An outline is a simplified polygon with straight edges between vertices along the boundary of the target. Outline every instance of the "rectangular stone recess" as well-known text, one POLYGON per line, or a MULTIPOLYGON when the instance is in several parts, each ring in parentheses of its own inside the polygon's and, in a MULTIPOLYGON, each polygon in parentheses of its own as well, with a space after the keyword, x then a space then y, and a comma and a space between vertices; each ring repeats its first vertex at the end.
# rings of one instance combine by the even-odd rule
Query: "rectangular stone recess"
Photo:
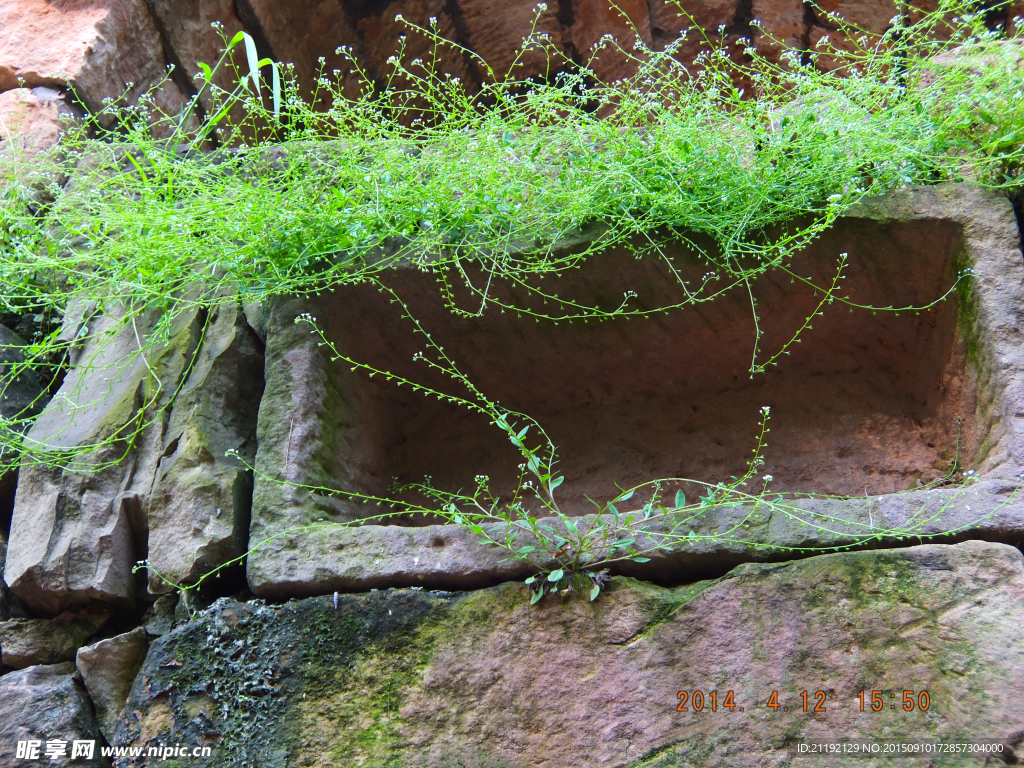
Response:
MULTIPOLYGON (((776 490, 858 495, 892 493, 938 478, 950 468, 957 445, 957 416, 963 417, 960 463, 969 467, 979 446, 973 376, 965 371, 965 345, 958 323, 958 294, 921 313, 852 309, 838 302, 827 306, 767 373, 749 376, 755 333, 750 294, 742 284, 708 302, 644 319, 554 323, 520 317, 489 303, 481 317, 456 317, 444 305, 436 275, 410 268, 390 276, 389 283, 414 315, 481 391, 507 408, 533 415, 559 448, 565 481, 557 493, 563 511, 581 515, 595 510, 586 497, 607 501, 623 488, 659 477, 682 477, 717 482, 743 473, 755 442, 761 406, 772 407, 763 474, 771 473, 776 490)), ((505 434, 480 414, 351 369, 344 361, 324 362, 320 374, 331 397, 345 399, 344 450, 317 452, 318 473, 346 488, 382 494, 392 478, 410 482, 429 474, 436 488, 471 489, 476 474, 490 475, 493 490, 507 495, 522 459, 505 434)), ((845 218, 793 261, 792 270, 820 287, 831 284, 841 252, 850 254, 838 294, 857 303, 881 307, 922 306, 934 302, 954 283, 963 258, 962 225, 949 220, 876 221, 845 218)), ((313 301, 320 326, 344 354, 448 393, 465 397, 465 388, 411 359, 425 345, 397 304, 370 286, 342 289, 313 301)), ((665 257, 636 258, 621 248, 594 256, 562 277, 530 281, 533 285, 579 303, 609 309, 620 304, 624 291, 635 291, 634 309, 677 303, 683 295, 673 269, 694 289, 710 266, 679 244, 665 249, 665 257)), ((760 360, 779 352, 821 300, 810 287, 780 271, 769 271, 750 284, 762 331, 760 360)), ((564 307, 492 281, 490 294, 542 312, 564 313, 564 307)), ((477 311, 481 302, 459 286, 461 279, 448 271, 459 307, 477 311)), ((370 508, 347 510, 323 497, 320 509, 346 518, 370 508)), ((392 519, 391 524, 422 525, 437 519, 392 519)), ((706 293, 728 286, 724 275, 706 293)), ((487 275, 473 274, 471 280, 484 286, 487 275)))

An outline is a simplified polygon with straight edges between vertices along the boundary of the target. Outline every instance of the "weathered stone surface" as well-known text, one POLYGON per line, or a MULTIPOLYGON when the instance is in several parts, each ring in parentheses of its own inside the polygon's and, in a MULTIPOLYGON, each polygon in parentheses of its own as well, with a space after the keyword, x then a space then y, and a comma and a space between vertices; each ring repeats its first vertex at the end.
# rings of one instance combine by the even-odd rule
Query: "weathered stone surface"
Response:
POLYGON ((793 764, 798 743, 845 738, 916 740, 988 738, 1020 752, 1024 722, 1019 703, 1024 693, 1024 559, 1014 547, 972 541, 954 546, 928 545, 899 550, 834 554, 774 565, 745 564, 719 580, 670 589, 620 579, 595 602, 550 597, 531 608, 525 586, 512 584, 459 596, 400 591, 318 598, 272 607, 223 600, 153 645, 134 687, 116 739, 122 746, 160 743, 215 744, 213 756, 198 765, 315 765, 326 754, 337 765, 590 768, 594 766, 756 766, 793 764), (908 691, 930 693, 929 710, 892 713, 887 706, 908 691), (677 711, 680 690, 704 694, 704 711, 677 711), (812 709, 817 691, 825 692, 824 712, 803 712, 800 691, 807 691, 812 709), (870 712, 873 690, 884 692, 886 713, 870 712), (772 691, 778 691, 779 710, 765 706, 772 691), (869 710, 860 712, 858 693, 867 691, 869 710), (733 691, 733 710, 722 707, 727 691, 733 691), (710 692, 717 691, 717 711, 711 712, 710 692))
POLYGON ((4 666, 19 669, 35 665, 47 665, 73 660, 78 649, 103 626, 109 617, 108 613, 92 611, 80 613, 66 612, 53 619, 16 618, 0 623, 0 650, 4 666))
MULTIPOLYGON (((802 501, 803 521, 778 513, 749 520, 733 535, 724 535, 748 510, 717 510, 692 525, 697 534, 717 537, 656 555, 647 565, 628 565, 629 575, 673 579, 715 575, 742 561, 787 556, 770 548, 835 546, 927 516, 922 534, 950 530, 1013 542, 1024 532, 1024 507, 1012 493, 1024 454, 1024 435, 1015 415, 1024 403, 1024 362, 1019 341, 1024 301, 1024 267, 1015 217, 1009 202, 967 185, 904 190, 855 208, 807 254, 806 269, 830 271, 837 252, 851 253, 850 291, 866 304, 903 306, 929 303, 969 264, 978 272, 956 307, 952 300, 922 319, 909 313, 886 320, 826 311, 783 367, 749 383, 750 299, 721 297, 714 312, 692 309, 661 325, 606 324, 599 330, 510 329, 501 318, 458 324, 443 308, 429 276, 396 276, 397 291, 480 388, 506 406, 536 416, 562 450, 560 504, 573 515, 588 512, 589 498, 608 499, 614 478, 623 488, 658 477, 694 477, 715 482, 740 472, 750 448, 748 428, 761 405, 772 405, 772 437, 764 471, 773 474, 776 490, 871 495, 868 499, 802 501), (977 469, 983 481, 969 488, 899 493, 944 476, 958 450, 960 466, 977 469), (821 527, 811 513, 824 513, 847 523, 821 527), (507 359, 524 361, 510 371, 507 359), (689 361, 704 356, 697 371, 689 361)), ((521 574, 522 565, 499 562, 507 553, 478 546, 463 531, 412 520, 355 529, 296 529, 316 524, 348 521, 386 510, 307 489, 319 487, 381 495, 395 475, 405 482, 430 474, 437 488, 466 488, 476 474, 488 474, 497 493, 507 489, 519 458, 502 433, 475 416, 350 370, 345 361, 331 363, 295 315, 310 311, 342 352, 446 392, 451 384, 410 362, 418 347, 404 333, 399 315, 371 291, 276 303, 267 326, 267 386, 261 407, 251 544, 277 537, 248 557, 249 586, 260 596, 284 597, 387 586, 478 587, 521 574)), ((766 338, 764 348, 779 348, 807 312, 787 282, 764 287, 762 323, 780 338, 766 338)), ((616 255, 608 254, 594 267, 597 291, 628 283, 654 304, 663 303, 653 277, 638 271, 605 275, 616 255)))
POLYGON ((603 36, 609 35, 628 53, 632 53, 638 38, 648 45, 652 45, 651 27, 648 3, 643 0, 630 0, 612 5, 601 0, 573 0, 570 5, 571 11, 565 21, 568 40, 580 60, 589 61, 598 79, 608 82, 635 74, 636 64, 626 55, 612 47, 595 52, 595 46, 603 36), (590 59, 596 53, 596 58, 590 59))
MULTIPOLYGON (((76 603, 94 599, 125 602, 132 598, 134 581, 131 571, 146 535, 144 510, 162 451, 162 421, 153 418, 174 394, 193 356, 202 322, 195 312, 180 318, 170 332, 167 343, 143 360, 132 324, 118 328, 112 316, 86 316, 81 321, 89 324, 88 339, 74 358, 77 366, 69 373, 53 402, 37 419, 27 437, 43 449, 56 452, 86 449, 69 471, 35 465, 21 467, 4 576, 11 589, 35 609, 55 614, 76 603), (156 426, 136 434, 148 422, 156 426)), ((157 318, 148 317, 139 321, 145 334, 157 318)))
MULTIPOLYGON (((519 55, 525 38, 534 30, 538 35, 547 35, 551 44, 567 58, 571 57, 571 51, 567 51, 565 36, 558 17, 558 8, 552 2, 539 16, 535 6, 527 3, 510 3, 496 4, 488 0, 462 0, 459 4, 466 33, 466 44, 469 49, 478 52, 498 78, 504 77, 518 60, 518 66, 513 75, 518 77, 546 71, 548 64, 547 56, 538 50, 519 55)), ((549 63, 557 69, 563 63, 555 59, 549 63)), ((486 80, 486 70, 478 64, 477 67, 486 80)))
POLYGON ((100 736, 88 700, 73 678, 74 664, 65 663, 51 666, 35 666, 0 677, 0 764, 7 766, 31 764, 24 759, 15 758, 18 741, 39 741, 38 761, 51 765, 92 767, 110 766, 109 760, 100 756, 100 736), (48 740, 62 740, 68 743, 65 757, 51 760, 45 758, 45 745, 48 740), (70 760, 73 744, 75 740, 94 741, 93 757, 89 759, 82 757, 70 760))
POLYGON ((107 741, 112 743, 117 722, 135 678, 146 656, 148 645, 147 632, 140 627, 130 632, 106 639, 78 650, 75 660, 76 666, 90 699, 95 707, 99 727, 107 741))
MULTIPOLYGON (((260 407, 257 437, 258 446, 250 541, 254 545, 291 528, 313 524, 322 519, 356 520, 366 515, 362 505, 304 491, 298 485, 326 486, 339 481, 347 486, 377 486, 384 480, 380 472, 384 440, 377 422, 371 417, 380 414, 364 379, 355 374, 332 378, 326 369, 315 339, 306 327, 295 324, 293 318, 307 307, 302 299, 285 299, 275 302, 269 313, 273 331, 267 337, 265 372, 269 374, 260 407), (279 477, 288 481, 280 486, 275 480, 279 477)), ((248 558, 249 584, 279 581, 277 556, 267 556, 268 550, 262 548, 248 558)), ((288 551, 279 556, 290 559, 288 551)))
POLYGON ((283 4, 272 0, 249 0, 248 5, 251 9, 251 17, 241 19, 251 29, 257 29, 274 59, 294 65, 294 73, 306 93, 313 89, 321 73, 330 77, 333 70, 348 71, 348 62, 336 52, 339 47, 357 47, 362 43, 353 23, 353 10, 346 4, 328 0, 300 0, 283 4), (323 64, 318 61, 322 56, 323 64))
POLYGON ((62 113, 71 114, 63 105, 61 94, 51 88, 39 86, 31 89, 19 88, 0 93, 0 120, 6 130, 0 132, 0 153, 7 153, 12 150, 25 153, 43 150, 55 145, 63 128, 60 118, 62 113))
MULTIPOLYGON (((378 10, 375 6, 364 6, 367 12, 355 20, 356 28, 363 38, 362 51, 367 66, 380 82, 385 81, 393 70, 387 59, 398 54, 400 43, 399 38, 405 36, 405 52, 403 60, 407 67, 414 69, 413 60, 429 61, 435 46, 429 38, 407 26, 404 22, 410 22, 421 28, 430 28, 432 19, 437 20, 436 32, 446 39, 458 41, 460 21, 457 12, 458 5, 441 0, 394 0, 378 10)), ((438 49, 437 70, 458 78, 472 90, 476 80, 476 72, 463 53, 450 47, 438 49)))
MULTIPOLYGON (((203 62, 213 67, 220 59, 225 40, 230 40, 243 26, 236 13, 236 4, 228 0, 145 0, 156 26, 178 65, 185 80, 192 84, 196 75, 201 72, 197 62, 203 62), (221 35, 212 26, 215 22, 220 26, 221 35)), ((230 91, 235 87, 235 76, 230 66, 223 66, 216 72, 215 81, 218 86, 230 91)), ((241 75, 248 73, 243 54, 237 60, 242 68, 241 75)), ((206 107, 210 107, 209 93, 204 93, 200 98, 206 107)))
MULTIPOLYGON (((256 419, 263 390, 263 346, 247 323, 239 306, 225 305, 211 317, 189 376, 177 397, 163 437, 163 449, 148 507, 149 561, 155 570, 174 583, 192 583, 214 567, 246 552, 252 493, 252 473, 237 459, 224 456, 232 449, 251 467, 256 455, 256 419)), ((166 592, 171 588, 153 573, 148 584, 151 593, 166 592)))
POLYGON ((160 637, 170 632, 175 624, 175 610, 178 600, 178 595, 168 594, 159 597, 145 612, 142 619, 142 624, 148 636, 153 637, 160 637))
MULTIPOLYGON (((104 0, 94 3, 51 3, 44 0, 4 0, 0 5, 0 26, 4 31, 0 44, 0 91, 15 89, 22 81, 26 87, 45 86, 72 87, 78 97, 92 112, 100 109, 105 99, 122 97, 128 83, 133 84, 129 100, 162 81, 166 75, 162 43, 143 0, 104 0)), ((173 83, 165 83, 156 94, 157 105, 173 114, 183 103, 182 94, 173 83)))

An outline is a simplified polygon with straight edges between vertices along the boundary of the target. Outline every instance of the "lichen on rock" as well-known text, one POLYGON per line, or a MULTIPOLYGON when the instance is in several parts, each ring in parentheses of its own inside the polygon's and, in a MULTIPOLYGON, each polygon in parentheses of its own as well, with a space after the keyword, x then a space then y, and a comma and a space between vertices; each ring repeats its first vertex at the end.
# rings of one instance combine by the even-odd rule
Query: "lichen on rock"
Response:
POLYGON ((360 765, 370 768, 463 766, 474 768, 677 766, 738 768, 788 762, 801 742, 846 738, 897 739, 996 739, 1009 750, 1021 749, 1024 641, 1017 630, 1024 619, 1024 556, 1010 546, 971 541, 960 544, 826 555, 786 563, 742 565, 720 579, 670 589, 622 578, 596 602, 551 597, 531 608, 523 585, 512 584, 461 594, 395 590, 329 597, 308 598, 275 607, 224 599, 153 644, 118 727, 117 745, 174 742, 213 745, 213 757, 199 765, 360 765), (927 712, 889 709, 907 690, 931 696, 927 712), (884 691, 885 712, 860 711, 858 694, 884 691), (692 709, 694 691, 704 695, 703 710, 692 709), (802 711, 802 691, 809 694, 811 710, 802 711), (815 712, 817 691, 824 695, 823 710, 815 712), (679 712, 683 690, 692 704, 679 712), (775 690, 780 708, 766 705, 775 690))

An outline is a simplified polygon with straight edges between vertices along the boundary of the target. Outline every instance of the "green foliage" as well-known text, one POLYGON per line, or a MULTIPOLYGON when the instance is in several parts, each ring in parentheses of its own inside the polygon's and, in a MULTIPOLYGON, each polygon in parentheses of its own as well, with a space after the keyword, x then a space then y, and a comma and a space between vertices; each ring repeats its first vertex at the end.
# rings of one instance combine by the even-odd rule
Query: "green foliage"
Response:
MULTIPOLYGON (((1018 32, 989 31, 970 3, 948 2, 914 23, 900 16, 886 34, 871 36, 832 16, 843 45, 823 42, 817 52, 788 51, 776 62, 747 47, 742 57, 706 36, 704 52, 691 72, 674 58, 682 39, 661 50, 616 50, 636 67, 633 77, 601 84, 587 66, 557 72, 558 53, 545 35, 531 33, 510 73, 492 73, 477 92, 440 70, 444 41, 435 28, 408 27, 434 44, 427 59, 407 62, 402 49, 383 88, 350 59, 349 73, 323 74, 306 100, 286 65, 258 59, 251 38, 239 32, 216 65, 201 65, 197 95, 180 115, 160 114, 151 95, 132 107, 112 103, 45 156, 5 163, 0 180, 0 277, 5 312, 39 311, 60 318, 73 301, 116 319, 99 330, 87 321, 74 336, 53 328, 31 340, 23 368, 50 374, 75 346, 92 340, 94 350, 131 328, 146 366, 186 312, 244 299, 316 292, 369 281, 386 290, 393 270, 415 266, 435 274, 452 312, 472 317, 492 308, 550 322, 644 316, 708 302, 731 290, 749 294, 756 327, 750 375, 777 364, 815 316, 837 302, 858 308, 842 291, 844 255, 830 284, 815 286, 821 302, 791 342, 765 352, 751 282, 772 269, 808 282, 790 269, 790 258, 862 198, 912 184, 967 180, 1016 193, 1024 154, 1018 32), (678 279, 676 300, 662 307, 642 308, 628 290, 617 306, 584 306, 526 282, 531 276, 557 276, 615 245, 673 265, 662 245, 686 241, 709 265, 699 284, 678 279), (508 303, 491 288, 501 282, 522 286, 545 300, 543 306, 508 303), (551 62, 547 78, 519 76, 521 58, 539 51, 551 62), (584 230, 578 250, 554 250, 553 243, 584 230), (465 284, 474 300, 460 305, 454 285, 465 284), (231 91, 216 85, 232 66, 236 76, 231 91)), ((486 399, 416 324, 428 344, 423 360, 469 387, 464 405, 485 412, 523 454, 519 486, 511 499, 495 499, 484 478, 466 495, 417 485, 438 514, 538 567, 535 594, 567 589, 598 596, 605 566, 675 546, 698 546, 695 519, 730 507, 798 516, 805 513, 762 488, 751 490, 761 455, 732 483, 703 483, 699 501, 662 498, 674 481, 658 480, 630 489, 582 523, 558 510, 557 452, 538 423, 486 399), (524 498, 544 507, 555 524, 541 523, 524 498)), ((24 437, 30 413, 0 420, 0 473, 22 460, 82 470, 118 461, 123 449, 173 401, 152 373, 145 404, 129 427, 59 454, 24 437)), ((913 534, 908 530, 864 532, 865 538, 913 534)), ((595 52, 618 46, 606 37, 595 52)), ((809 521, 824 530, 834 521, 809 521)))

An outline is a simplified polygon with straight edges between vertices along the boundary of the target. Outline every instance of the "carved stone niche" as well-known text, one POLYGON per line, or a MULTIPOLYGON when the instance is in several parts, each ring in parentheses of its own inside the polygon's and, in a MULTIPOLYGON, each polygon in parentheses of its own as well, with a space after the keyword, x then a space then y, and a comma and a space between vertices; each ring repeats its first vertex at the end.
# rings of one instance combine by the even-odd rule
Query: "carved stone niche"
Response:
MULTIPOLYGON (((625 488, 656 478, 691 478, 718 483, 743 474, 757 438, 761 406, 772 407, 761 474, 772 474, 772 489, 844 496, 800 502, 802 506, 848 521, 817 530, 778 514, 765 516, 740 537, 698 542, 619 570, 666 581, 719 573, 741 561, 795 556, 776 547, 826 546, 847 543, 864 525, 891 528, 915 515, 937 516, 926 530, 959 529, 961 536, 1005 540, 1024 532, 1024 508, 1008 498, 1021 467, 1024 386, 1020 323, 1024 297, 1024 269, 1016 220, 1008 201, 964 184, 899 191, 856 207, 793 261, 792 272, 821 287, 831 284, 842 253, 849 255, 837 295, 873 307, 927 306, 943 295, 968 266, 978 275, 928 311, 876 312, 833 302, 787 347, 822 299, 809 285, 775 270, 702 304, 642 319, 558 323, 520 318, 491 302, 480 317, 457 317, 445 307, 437 275, 410 267, 388 281, 414 317, 487 398, 537 419, 559 449, 565 481, 556 494, 563 512, 584 516, 625 488), (948 474, 957 458, 960 467, 976 469, 982 480, 965 490, 942 486, 906 493, 948 474), (751 296, 758 310, 761 359, 787 349, 768 373, 749 375, 755 332, 751 296)), ((312 486, 383 495, 394 478, 404 482, 430 477, 434 487, 451 490, 474 488, 475 475, 489 475, 492 490, 507 497, 523 457, 488 417, 331 360, 331 351, 295 316, 308 311, 342 354, 451 395, 466 396, 466 387, 413 360, 425 341, 390 296, 366 284, 315 297, 280 300, 267 310, 266 388, 259 417, 257 469, 250 547, 275 536, 249 556, 249 585, 260 596, 276 597, 388 586, 473 587, 530 574, 528 567, 453 525, 437 525, 437 518, 404 517, 356 527, 293 529, 390 511, 311 489, 312 486)), ((648 308, 677 303, 681 290, 673 269, 693 288, 708 270, 708 264, 680 245, 643 260, 616 249, 588 259, 578 270, 533 285, 588 306, 615 307, 627 290, 637 292, 632 307, 648 308)), ((540 312, 561 313, 565 307, 503 284, 491 295, 540 312)), ((698 534, 725 530, 739 512, 723 510, 696 523, 698 534)), ((459 307, 478 309, 480 299, 454 290, 459 307)))

